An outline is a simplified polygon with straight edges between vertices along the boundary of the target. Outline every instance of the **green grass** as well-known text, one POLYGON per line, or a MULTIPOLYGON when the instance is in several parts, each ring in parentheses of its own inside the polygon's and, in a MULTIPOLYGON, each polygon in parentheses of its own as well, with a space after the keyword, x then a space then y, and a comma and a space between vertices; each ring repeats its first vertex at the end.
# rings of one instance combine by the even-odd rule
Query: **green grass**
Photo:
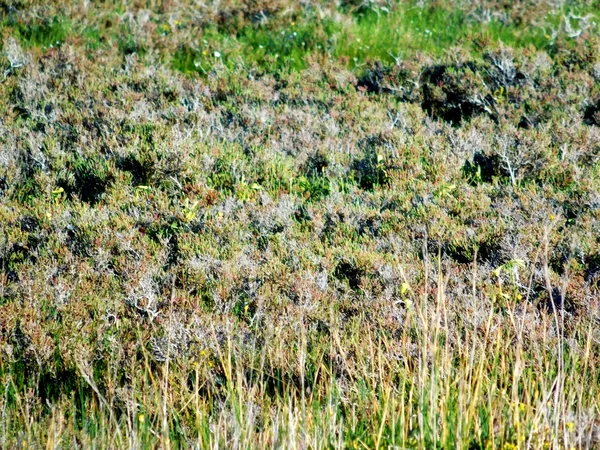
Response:
MULTIPOLYGON (((541 50, 548 49, 550 43, 549 38, 541 28, 525 24, 505 23, 497 18, 485 23, 476 20, 464 10, 444 8, 439 6, 421 7, 408 5, 399 7, 391 12, 369 11, 359 14, 350 26, 346 28, 338 39, 333 52, 337 57, 348 57, 355 67, 370 61, 379 60, 392 63, 398 58, 410 58, 418 52, 439 57, 452 48, 460 46, 475 53, 481 51, 480 45, 495 47, 501 43, 514 48, 525 48, 530 47, 541 50)), ((556 25, 557 17, 552 17, 548 24, 556 25)))
POLYGON ((223 61, 229 69, 233 69, 238 61, 250 67, 254 65, 263 70, 301 70, 307 67, 307 59, 312 55, 330 55, 336 58, 346 58, 350 67, 359 67, 367 62, 379 60, 391 64, 398 58, 410 57, 419 52, 439 57, 451 48, 469 42, 488 43, 495 47, 500 43, 518 48, 531 47, 538 49, 548 49, 549 39, 541 29, 493 20, 485 24, 474 21, 462 10, 433 7, 403 6, 390 12, 372 11, 362 12, 345 23, 339 23, 329 19, 321 20, 315 17, 304 17, 297 22, 277 23, 272 26, 262 25, 245 26, 234 35, 225 34, 216 28, 204 30, 203 38, 204 44, 198 48, 181 47, 173 57, 173 67, 184 72, 196 72, 204 74, 216 63, 223 61), (222 55, 218 58, 214 57, 215 52, 222 55))
POLYGON ((306 18, 300 24, 293 21, 273 26, 261 25, 247 25, 233 35, 227 34, 214 27, 203 29, 202 44, 198 47, 181 46, 173 56, 172 67, 185 73, 196 72, 204 75, 215 65, 223 64, 232 71, 240 63, 249 67, 256 67, 261 70, 275 71, 297 71, 307 68, 307 59, 313 54, 325 54, 332 45, 329 41, 339 28, 333 21, 306 18))
MULTIPOLYGON (((286 446, 305 441, 316 448, 385 448, 391 446, 406 448, 519 448, 525 445, 539 449, 571 440, 577 417, 561 418, 559 411, 567 405, 577 405, 581 413, 595 402, 596 392, 589 384, 598 374, 585 355, 565 347, 560 360, 536 354, 539 348, 523 349, 520 338, 522 324, 516 323, 514 328, 492 329, 491 324, 499 314, 515 314, 513 309, 491 313, 481 334, 473 330, 461 330, 462 345, 456 348, 447 342, 458 335, 439 324, 434 315, 444 312, 441 298, 437 305, 426 306, 417 300, 409 310, 407 327, 414 335, 402 335, 399 349, 407 350, 411 340, 419 344, 414 367, 389 355, 398 343, 385 333, 361 333, 362 319, 354 321, 347 335, 330 336, 355 353, 351 358, 345 353, 341 358, 349 364, 347 376, 355 389, 342 395, 323 348, 307 349, 307 335, 300 335, 296 357, 301 364, 302 384, 280 375, 269 366, 270 355, 246 354, 238 341, 228 341, 223 350, 211 355, 201 352, 197 361, 189 365, 174 364, 153 369, 149 363, 151 357, 143 351, 143 358, 136 366, 136 380, 127 396, 112 397, 110 385, 102 387, 108 393, 99 398, 91 368, 79 367, 76 373, 69 374, 71 382, 62 384, 64 395, 52 394, 53 407, 25 411, 29 425, 21 436, 21 442, 33 443, 41 439, 52 445, 60 440, 65 445, 78 441, 87 446, 96 440, 104 445, 147 448, 159 445, 175 448, 194 444, 202 448, 216 446, 286 446), (216 412, 197 393, 207 381, 219 402, 222 420, 209 426, 216 412), (134 403, 118 417, 110 414, 116 400, 134 403), (517 347, 508 350, 502 343, 507 339, 517 339, 517 347), (165 383, 179 386, 177 393, 165 391, 165 383), (500 420, 505 431, 498 435, 493 429, 500 420), (256 411, 256 398, 268 403, 256 411), (64 416, 57 416, 56 409, 69 412, 64 416), (235 438, 228 433, 236 429, 235 438), (305 392, 302 383, 311 389, 305 392)), ((22 369, 2 366, 4 411, 24 411, 26 399, 22 395, 22 369)), ((592 344, 582 335, 581 349, 592 344)), ((10 413, 4 423, 14 423, 10 413)))
MULTIPOLYGON (((554 38, 550 30, 560 28, 566 17, 582 17, 590 14, 593 22, 596 12, 584 7, 565 7, 561 10, 547 12, 542 24, 492 18, 484 22, 466 10, 445 8, 438 5, 424 6, 402 3, 390 10, 374 9, 361 10, 340 21, 314 14, 256 24, 246 24, 235 30, 209 25, 199 30, 194 27, 196 46, 181 42, 173 52, 168 52, 172 67, 180 72, 206 75, 213 66, 223 64, 231 71, 239 64, 264 70, 295 71, 305 69, 310 56, 342 58, 352 68, 361 68, 366 63, 379 60, 391 65, 398 58, 410 58, 418 52, 439 57, 453 47, 461 46, 475 54, 485 47, 494 48, 501 44, 515 48, 532 48, 553 52, 554 38)), ((68 36, 82 36, 91 50, 96 49, 108 40, 117 41, 120 52, 126 54, 136 53, 143 56, 149 43, 135 42, 130 25, 123 25, 118 32, 100 25, 79 26, 61 15, 48 19, 31 21, 26 23, 6 18, 3 25, 28 46, 48 47, 64 42, 68 36)), ((186 26, 181 22, 174 28, 156 18, 156 34, 152 39, 162 36, 168 40, 176 37, 186 26)), ((577 29, 580 19, 572 18, 567 21, 577 29)), ((116 7, 109 15, 109 21, 118 16, 116 7)))
MULTIPOLYGON (((497 48, 500 44, 516 48, 531 48, 539 50, 553 51, 553 37, 541 26, 530 24, 519 24, 493 19, 485 23, 474 19, 463 10, 438 7, 401 6, 391 12, 371 11, 362 12, 345 23, 306 17, 299 24, 294 21, 274 26, 245 26, 234 36, 208 30, 205 35, 206 48, 200 49, 181 48, 176 54, 173 61, 174 68, 187 72, 205 73, 219 58, 214 58, 214 51, 221 53, 227 67, 232 69, 236 61, 250 66, 255 65, 262 69, 279 70, 300 70, 306 68, 309 55, 328 55, 348 61, 349 67, 359 68, 366 63, 379 60, 391 65, 398 58, 410 58, 418 52, 439 57, 454 47, 463 46, 474 54, 481 52, 482 47, 497 48)), ((587 10, 575 11, 566 8, 558 13, 549 13, 546 19, 547 28, 560 27, 562 15, 574 14, 578 16, 586 15, 587 10)), ((570 19, 576 25, 578 20, 570 19)))
POLYGON ((64 42, 71 32, 71 25, 65 17, 59 16, 30 22, 29 23, 15 22, 11 20, 5 20, 3 26, 10 29, 14 36, 18 38, 22 43, 28 47, 32 47, 36 46, 45 49, 59 45, 64 42))

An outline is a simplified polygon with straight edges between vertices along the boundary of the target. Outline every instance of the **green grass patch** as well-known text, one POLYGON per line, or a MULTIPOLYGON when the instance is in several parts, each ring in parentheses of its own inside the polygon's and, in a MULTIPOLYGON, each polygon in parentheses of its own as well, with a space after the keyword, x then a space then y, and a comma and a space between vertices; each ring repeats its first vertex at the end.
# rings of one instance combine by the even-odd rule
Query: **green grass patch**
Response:
POLYGON ((357 66, 369 60, 378 60, 390 62, 399 57, 406 58, 419 52, 435 56, 440 56, 453 46, 465 43, 469 46, 474 42, 496 45, 500 42, 515 47, 526 47, 532 45, 537 48, 543 48, 549 44, 543 30, 519 25, 510 22, 506 23, 494 18, 487 23, 475 21, 464 10, 435 7, 416 7, 403 6, 389 13, 369 11, 361 13, 350 26, 343 30, 334 51, 336 57, 348 57, 352 65, 357 66))
POLYGON ((291 22, 273 25, 247 25, 234 34, 227 34, 212 26, 203 30, 201 43, 196 47, 181 44, 171 59, 171 66, 180 72, 206 74, 215 65, 223 64, 232 71, 239 63, 249 67, 256 67, 263 71, 273 72, 286 71, 298 71, 307 68, 307 58, 312 54, 327 54, 332 47, 332 37, 340 31, 340 26, 330 19, 322 20, 305 20, 301 23, 291 22))
POLYGON ((64 42, 70 33, 71 25, 69 20, 65 17, 59 16, 54 16, 56 17, 40 19, 29 22, 25 22, 15 21, 11 19, 6 20, 3 26, 9 29, 12 34, 19 39, 25 47, 39 47, 46 48, 59 45, 64 42))

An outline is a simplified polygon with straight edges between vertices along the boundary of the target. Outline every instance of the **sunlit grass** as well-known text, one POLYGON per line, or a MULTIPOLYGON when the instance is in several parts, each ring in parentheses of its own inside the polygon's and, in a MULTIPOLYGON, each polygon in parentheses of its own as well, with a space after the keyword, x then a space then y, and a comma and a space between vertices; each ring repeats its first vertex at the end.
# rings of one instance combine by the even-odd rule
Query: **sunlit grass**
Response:
POLYGON ((391 12, 366 12, 358 16, 349 27, 345 29, 334 51, 335 55, 349 57, 357 66, 366 61, 382 60, 391 63, 397 58, 409 58, 417 52, 434 56, 440 56, 454 46, 463 46, 469 49, 473 42, 493 47, 502 44, 517 47, 526 47, 531 46, 538 49, 543 49, 548 46, 548 39, 540 28, 512 23, 504 23, 497 19, 492 19, 488 22, 480 22, 462 10, 437 7, 402 6, 391 12))
MULTIPOLYGON (((546 316, 540 324, 539 339, 524 334, 526 319, 515 316, 515 307, 490 307, 488 298, 477 294, 474 300, 487 306, 489 313, 476 319, 476 309, 464 321, 480 320, 480 328, 447 326, 447 303, 441 286, 433 297, 406 295, 407 313, 402 334, 393 339, 384 328, 363 332, 364 315, 353 320, 342 330, 309 345, 306 331, 298 330, 295 352, 284 355, 297 379, 272 369, 281 345, 247 347, 233 336, 218 344, 213 329, 207 345, 216 350, 201 352, 196 359, 165 361, 157 366, 143 347, 140 362, 128 369, 137 375, 128 389, 122 390, 112 382, 110 372, 95 372, 92 361, 80 357, 70 385, 62 385, 63 391, 52 396, 47 405, 28 406, 31 396, 39 395, 40 384, 22 378, 21 368, 2 364, 2 446, 19 444, 23 447, 42 442, 70 445, 77 441, 104 448, 147 448, 159 445, 164 448, 273 448, 455 448, 570 448, 583 445, 580 437, 590 433, 598 400, 595 380, 600 374, 590 357, 592 325, 582 323, 581 337, 568 345, 563 339, 561 318, 546 316)), ((282 338, 274 328, 265 331, 274 342, 282 338)), ((102 363, 112 366, 110 359, 102 363)))
MULTIPOLYGON (((361 69, 366 63, 379 60, 391 65, 400 58, 409 58, 418 53, 439 57, 453 47, 460 46, 474 54, 486 49, 505 45, 517 48, 531 48, 552 52, 557 36, 564 34, 565 24, 577 31, 583 16, 588 24, 594 24, 595 11, 580 7, 566 7, 548 12, 531 22, 516 23, 508 18, 493 16, 482 18, 464 9, 400 3, 391 9, 366 9, 354 14, 346 11, 345 16, 323 17, 316 13, 292 18, 267 20, 241 26, 234 31, 209 24, 195 31, 195 44, 180 43, 175 50, 166 52, 164 56, 177 71, 205 75, 215 66, 235 70, 240 65, 271 71, 296 71, 305 69, 311 57, 343 59, 350 68, 361 69)), ((130 24, 123 24, 119 29, 107 28, 102 24, 78 24, 62 16, 57 16, 50 20, 30 20, 27 24, 12 19, 4 21, 3 26, 14 33, 26 45, 47 48, 58 45, 70 36, 82 36, 89 48, 96 49, 114 40, 122 53, 144 55, 150 42, 134 42, 130 24)), ((187 26, 179 22, 175 28, 156 17, 156 39, 161 38, 167 42, 177 37, 187 26)), ((108 12, 104 23, 118 20, 119 6, 108 12)))

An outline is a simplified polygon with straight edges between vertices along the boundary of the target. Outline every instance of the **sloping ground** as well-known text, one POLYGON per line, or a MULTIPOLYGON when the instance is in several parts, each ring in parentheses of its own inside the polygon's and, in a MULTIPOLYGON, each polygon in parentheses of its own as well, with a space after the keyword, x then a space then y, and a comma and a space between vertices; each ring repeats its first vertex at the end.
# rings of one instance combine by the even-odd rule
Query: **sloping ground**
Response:
POLYGON ((504 8, 489 2, 472 11, 454 6, 369 3, 343 4, 227 3, 194 8, 177 2, 146 5, 57 6, 22 3, 4 4, 0 139, 0 447, 196 448, 591 448, 598 445, 600 240, 600 55, 593 3, 562 11, 540 4, 535 17, 526 2, 504 8), (442 36, 432 43, 424 31, 442 36))

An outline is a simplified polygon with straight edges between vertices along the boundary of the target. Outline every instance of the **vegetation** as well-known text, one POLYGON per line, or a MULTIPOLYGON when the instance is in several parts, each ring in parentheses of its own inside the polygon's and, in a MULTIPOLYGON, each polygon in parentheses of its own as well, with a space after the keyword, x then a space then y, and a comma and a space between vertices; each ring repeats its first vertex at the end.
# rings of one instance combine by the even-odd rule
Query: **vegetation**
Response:
POLYGON ((261 0, 96 2, 19 0, 0 3, 0 298, 0 448, 179 448, 600 449, 600 47, 597 1, 320 1, 261 0))

